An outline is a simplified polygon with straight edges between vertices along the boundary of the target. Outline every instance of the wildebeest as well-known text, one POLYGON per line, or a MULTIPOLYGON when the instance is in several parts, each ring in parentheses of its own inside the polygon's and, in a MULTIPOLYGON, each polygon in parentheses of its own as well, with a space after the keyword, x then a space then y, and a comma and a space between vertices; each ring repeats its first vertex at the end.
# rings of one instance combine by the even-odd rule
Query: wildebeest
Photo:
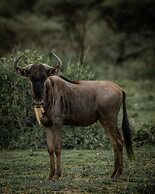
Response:
POLYGON ((47 146, 50 158, 50 168, 49 179, 52 180, 58 179, 61 175, 61 134, 63 125, 80 126, 88 126, 98 121, 99 121, 109 134, 112 143, 114 154, 114 170, 111 177, 118 177, 122 174, 123 168, 123 143, 124 141, 129 159, 133 159, 133 153, 131 136, 131 132, 128 120, 126 106, 126 96, 124 91, 119 86, 112 82, 108 81, 86 81, 84 80, 72 81, 57 75, 59 68, 62 63, 59 57, 52 52, 57 61, 57 66, 53 67, 46 64, 30 64, 24 67, 18 67, 17 64, 23 55, 21 55, 13 62, 17 73, 30 79, 32 87, 34 108, 36 115, 38 121, 42 123, 45 128, 47 142, 47 146), (122 105, 123 109, 123 117, 122 121, 123 139, 117 127, 118 114, 122 105))

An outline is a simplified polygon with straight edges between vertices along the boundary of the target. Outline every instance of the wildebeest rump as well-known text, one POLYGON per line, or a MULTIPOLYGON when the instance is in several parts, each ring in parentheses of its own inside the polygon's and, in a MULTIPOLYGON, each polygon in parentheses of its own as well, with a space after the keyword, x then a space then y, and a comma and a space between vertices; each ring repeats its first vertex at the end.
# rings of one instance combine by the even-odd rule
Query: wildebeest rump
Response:
POLYGON ((114 170, 111 177, 117 177, 121 175, 123 170, 123 140, 117 126, 117 119, 121 106, 123 107, 123 114, 122 125, 124 141, 129 158, 132 159, 133 153, 130 128, 127 115, 125 99, 125 92, 119 86, 112 82, 108 81, 87 81, 81 80, 75 81, 71 81, 61 76, 56 75, 62 62, 58 56, 52 53, 56 58, 59 64, 55 67, 52 67, 46 64, 31 64, 24 67, 18 67, 17 64, 22 55, 17 58, 14 63, 17 73, 30 79, 32 87, 34 106, 37 118, 38 121, 42 123, 45 128, 48 150, 50 157, 50 168, 49 179, 58 179, 61 175, 61 134, 63 125, 88 126, 98 121, 99 121, 109 134, 112 143, 114 154, 114 170))

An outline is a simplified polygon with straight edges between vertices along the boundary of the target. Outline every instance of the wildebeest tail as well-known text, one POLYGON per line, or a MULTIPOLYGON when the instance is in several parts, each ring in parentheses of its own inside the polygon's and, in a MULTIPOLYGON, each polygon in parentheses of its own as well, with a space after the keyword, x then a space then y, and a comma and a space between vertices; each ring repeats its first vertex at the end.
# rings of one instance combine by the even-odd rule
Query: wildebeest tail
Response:
POLYGON ((130 160, 134 159, 134 155, 132 145, 132 138, 131 131, 129 123, 128 118, 126 107, 126 95, 124 91, 123 92, 123 116, 122 125, 123 133, 124 141, 128 156, 130 160))

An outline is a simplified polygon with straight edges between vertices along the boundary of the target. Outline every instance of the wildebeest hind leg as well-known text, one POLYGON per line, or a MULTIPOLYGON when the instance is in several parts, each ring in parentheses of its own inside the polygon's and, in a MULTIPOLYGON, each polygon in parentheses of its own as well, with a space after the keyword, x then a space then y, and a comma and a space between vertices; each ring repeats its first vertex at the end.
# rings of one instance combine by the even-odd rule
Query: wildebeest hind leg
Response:
POLYGON ((101 121, 100 121, 103 127, 108 133, 110 137, 112 143, 114 155, 114 170, 111 176, 111 178, 119 177, 122 174, 123 170, 123 140, 119 131, 118 130, 117 126, 117 122, 110 119, 111 120, 101 121))

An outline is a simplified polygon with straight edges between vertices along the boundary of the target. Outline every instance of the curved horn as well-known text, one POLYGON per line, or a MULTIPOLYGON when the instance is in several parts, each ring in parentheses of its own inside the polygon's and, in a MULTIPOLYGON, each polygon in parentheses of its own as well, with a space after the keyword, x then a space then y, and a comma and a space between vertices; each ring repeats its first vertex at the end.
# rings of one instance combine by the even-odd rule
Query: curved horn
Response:
POLYGON ((17 64, 24 54, 22 54, 18 56, 14 61, 14 67, 17 68, 18 67, 17 64))
POLYGON ((58 64, 59 69, 62 65, 62 62, 60 58, 55 54, 52 52, 51 53, 56 59, 58 63, 58 64))

